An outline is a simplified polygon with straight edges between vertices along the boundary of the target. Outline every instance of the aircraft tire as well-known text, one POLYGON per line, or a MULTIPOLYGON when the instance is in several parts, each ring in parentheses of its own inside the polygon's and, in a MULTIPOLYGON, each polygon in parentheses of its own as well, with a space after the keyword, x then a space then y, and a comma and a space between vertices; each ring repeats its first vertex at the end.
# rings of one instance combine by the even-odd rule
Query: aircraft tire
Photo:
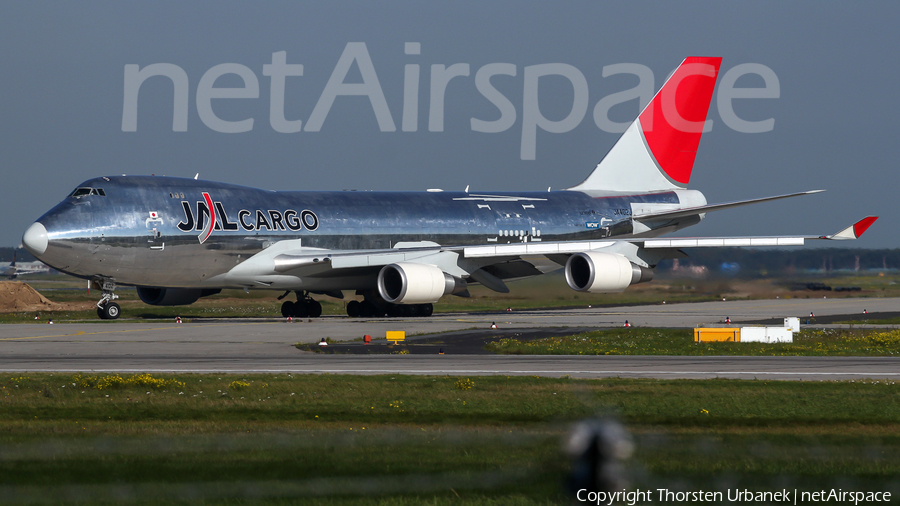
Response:
POLYGON ((281 307, 281 312, 282 316, 286 318, 294 316, 294 308, 295 304, 291 301, 285 301, 281 307))
POLYGON ((103 306, 102 311, 104 315, 103 319, 108 319, 113 320, 118 318, 120 314, 120 306, 114 302, 110 302, 103 306))
POLYGON ((419 315, 423 317, 430 317, 433 313, 433 304, 429 303, 425 303, 427 304, 422 304, 419 311, 419 315))
POLYGON ((377 312, 377 307, 372 303, 366 300, 360 303, 360 317, 370 318, 376 316, 377 312))
POLYGON ((97 314, 99 318, 103 320, 107 319, 105 312, 102 307, 98 307, 97 310, 97 314))
POLYGON ((313 300, 307 305, 308 311, 308 316, 312 318, 317 318, 321 316, 322 312, 322 305, 317 301, 313 300))
POLYGON ((346 310, 349 317, 355 318, 360 316, 360 302, 356 300, 352 300, 347 303, 346 310))

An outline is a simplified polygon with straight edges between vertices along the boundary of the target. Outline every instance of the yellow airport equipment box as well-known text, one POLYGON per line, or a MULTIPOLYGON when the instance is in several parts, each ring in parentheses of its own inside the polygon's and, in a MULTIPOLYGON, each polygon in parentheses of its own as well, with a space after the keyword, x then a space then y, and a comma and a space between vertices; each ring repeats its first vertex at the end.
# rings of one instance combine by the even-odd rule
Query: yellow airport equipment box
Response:
POLYGON ((741 330, 738 326, 733 328, 694 328, 694 341, 699 343, 700 342, 740 342, 741 330))
POLYGON ((386 331, 386 339, 395 343, 399 341, 405 341, 405 331, 386 331))

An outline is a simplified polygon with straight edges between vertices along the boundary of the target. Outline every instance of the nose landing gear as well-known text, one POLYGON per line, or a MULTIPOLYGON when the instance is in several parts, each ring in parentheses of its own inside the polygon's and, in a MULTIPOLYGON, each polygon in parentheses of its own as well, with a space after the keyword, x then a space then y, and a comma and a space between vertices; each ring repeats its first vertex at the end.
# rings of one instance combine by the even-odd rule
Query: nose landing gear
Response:
POLYGON ((100 319, 109 320, 113 320, 118 318, 120 314, 120 306, 113 301, 119 297, 114 292, 115 288, 115 284, 114 280, 107 278, 94 278, 91 282, 92 287, 100 289, 102 293, 102 298, 97 304, 97 314, 100 319))
POLYGON ((98 307, 97 312, 99 318, 104 319, 118 319, 120 312, 120 306, 114 302, 109 301, 104 303, 98 303, 98 307))

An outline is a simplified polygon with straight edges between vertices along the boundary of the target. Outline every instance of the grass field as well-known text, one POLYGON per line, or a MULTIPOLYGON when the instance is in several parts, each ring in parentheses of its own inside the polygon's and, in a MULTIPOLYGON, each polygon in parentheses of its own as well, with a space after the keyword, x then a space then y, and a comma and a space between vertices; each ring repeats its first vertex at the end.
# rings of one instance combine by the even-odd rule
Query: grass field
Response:
MULTIPOLYGON (((733 299, 800 298, 821 297, 821 292, 790 289, 795 285, 813 281, 830 283, 836 286, 860 286, 861 292, 828 292, 828 296, 879 297, 900 296, 900 274, 860 274, 838 273, 827 276, 813 275, 786 279, 684 278, 664 273, 651 282, 633 286, 618 294, 589 294, 576 292, 568 288, 560 271, 548 275, 510 282, 510 294, 498 294, 476 284, 470 288, 471 298, 445 296, 435 306, 435 312, 501 311, 509 307, 519 310, 525 309, 611 305, 709 301, 726 297, 733 299)), ((117 291, 123 319, 143 319, 184 317, 189 318, 242 317, 259 316, 280 317, 281 302, 276 300, 279 292, 253 289, 249 294, 239 290, 224 290, 221 294, 201 299, 192 305, 172 307, 149 306, 139 301, 135 290, 124 287, 117 291)), ((95 304, 100 294, 85 290, 85 281, 63 275, 28 276, 21 277, 53 302, 95 304)), ((324 315, 346 315, 345 302, 354 297, 348 292, 345 300, 319 295, 314 297, 322 303, 324 315)), ((61 321, 97 319, 95 309, 87 306, 87 310, 50 312, 43 315, 61 321)), ((0 322, 33 322, 34 313, 0 313, 0 322)))
MULTIPOLYGON (((684 286, 673 289, 639 285, 621 294, 583 294, 569 289, 560 275, 550 275, 512 282, 510 294, 498 294, 480 286, 473 286, 470 290, 472 298, 445 296, 434 306, 437 312, 497 311, 512 307, 518 309, 568 307, 582 307, 605 304, 641 304, 662 302, 691 302, 713 300, 719 296, 720 283, 684 286)), ((117 291, 123 319, 136 318, 202 318, 259 316, 280 317, 281 302, 276 299, 282 292, 256 290, 246 293, 240 290, 225 290, 220 294, 200 299, 192 305, 173 307, 149 306, 140 301, 135 290, 126 288, 117 291)), ((89 293, 81 288, 82 282, 66 276, 54 276, 58 279, 32 280, 31 285, 52 301, 66 303, 95 303, 99 296, 96 291, 89 293)), ((345 302, 353 298, 349 292, 346 300, 320 295, 314 297, 323 305, 323 315, 346 315, 345 302)), ((48 313, 44 316, 60 320, 96 319, 95 308, 81 311, 64 311, 48 313)), ((15 322, 32 320, 34 315, 29 313, 0 313, 0 321, 15 322)))
POLYGON ((527 341, 509 338, 486 344, 486 349, 499 354, 568 355, 679 355, 686 356, 709 355, 795 356, 900 356, 900 330, 855 330, 849 329, 803 330, 794 334, 794 343, 756 343, 712 342, 695 343, 692 329, 660 329, 631 327, 582 333, 570 336, 556 337, 527 341))
POLYGON ((864 490, 900 490, 900 385, 888 381, 822 382, 599 380, 523 377, 446 377, 301 375, 182 375, 174 378, 31 374, 0 379, 0 503, 291 504, 302 498, 303 504, 570 504, 564 485, 570 465, 560 446, 573 422, 600 414, 618 417, 633 434, 636 452, 623 465, 633 487, 682 489, 736 487, 756 489, 853 487, 864 490))

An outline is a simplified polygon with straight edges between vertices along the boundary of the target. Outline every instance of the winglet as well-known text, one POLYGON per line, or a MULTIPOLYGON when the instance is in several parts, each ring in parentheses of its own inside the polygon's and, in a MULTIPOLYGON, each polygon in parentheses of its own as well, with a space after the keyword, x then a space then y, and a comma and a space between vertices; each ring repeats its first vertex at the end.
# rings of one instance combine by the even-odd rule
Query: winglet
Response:
POLYGON ((829 236, 824 236, 823 239, 840 240, 851 240, 859 238, 878 218, 877 216, 868 216, 839 232, 829 236))

